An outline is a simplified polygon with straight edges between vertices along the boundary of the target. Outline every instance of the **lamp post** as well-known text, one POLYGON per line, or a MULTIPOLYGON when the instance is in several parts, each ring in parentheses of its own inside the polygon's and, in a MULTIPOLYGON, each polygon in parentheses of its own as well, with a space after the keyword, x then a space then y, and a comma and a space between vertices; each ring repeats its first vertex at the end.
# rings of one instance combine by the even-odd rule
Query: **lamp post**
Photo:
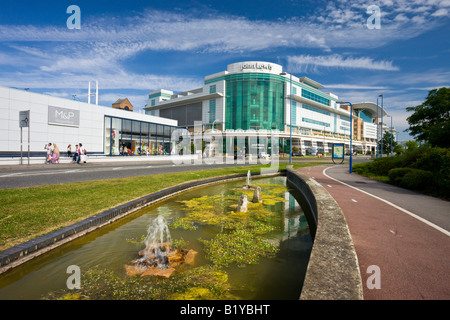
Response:
POLYGON ((390 128, 391 138, 390 146, 391 152, 391 158, 393 155, 393 128, 392 119, 392 115, 388 115, 386 116, 391 118, 391 124, 390 128))
POLYGON ((383 125, 384 107, 384 99, 383 95, 378 95, 381 96, 381 104, 382 108, 381 119, 381 130, 380 145, 381 143, 380 150, 380 154, 382 158, 383 156, 383 125))
POLYGON ((379 137, 379 118, 378 111, 379 107, 378 98, 380 96, 377 96, 377 114, 376 121, 377 129, 376 146, 376 158, 378 158, 379 154, 379 143, 378 145, 379 139, 378 141, 379 137))
MULTIPOLYGON (((290 118, 289 122, 290 136, 289 160, 289 164, 292 164, 292 74, 290 74, 290 118)), ((285 75, 288 73, 284 72, 283 72, 279 74, 281 75, 285 75)))
POLYGON ((351 175, 352 171, 352 140, 353 124, 352 122, 353 118, 352 113, 353 115, 353 108, 352 103, 348 102, 338 102, 340 101, 336 102, 340 104, 340 105, 345 104, 349 104, 351 108, 350 113, 350 151, 349 168, 349 172, 351 175))

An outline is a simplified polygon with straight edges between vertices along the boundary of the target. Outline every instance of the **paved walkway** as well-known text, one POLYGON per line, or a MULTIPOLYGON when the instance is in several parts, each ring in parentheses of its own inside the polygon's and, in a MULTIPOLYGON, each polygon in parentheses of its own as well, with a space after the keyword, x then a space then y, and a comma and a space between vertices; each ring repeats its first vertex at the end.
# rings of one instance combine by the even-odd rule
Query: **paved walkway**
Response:
POLYGON ((450 202, 444 201, 399 188, 348 172, 348 166, 338 165, 302 168, 298 170, 313 178, 327 189, 340 206, 348 224, 358 258, 364 291, 364 300, 411 300, 450 299, 450 202), (368 266, 378 266, 378 273, 368 266), (372 287, 377 283, 381 284, 379 289, 372 287), (379 273, 379 282, 375 277, 379 273))

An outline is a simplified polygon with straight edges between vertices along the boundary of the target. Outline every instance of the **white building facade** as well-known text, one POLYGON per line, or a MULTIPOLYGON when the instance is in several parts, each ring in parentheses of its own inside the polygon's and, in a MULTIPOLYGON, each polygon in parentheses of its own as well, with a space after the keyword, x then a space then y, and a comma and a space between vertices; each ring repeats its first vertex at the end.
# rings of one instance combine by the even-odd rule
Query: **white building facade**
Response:
POLYGON ((154 147, 160 150, 170 150, 170 134, 177 126, 177 121, 133 112, 66 99, 10 88, 0 87, 0 153, 4 155, 17 155, 21 148, 21 129, 22 135, 23 150, 27 152, 28 144, 28 128, 30 132, 30 152, 34 154, 43 154, 45 145, 49 143, 57 144, 61 152, 65 152, 70 143, 73 151, 76 144, 82 143, 89 153, 94 153, 108 155, 119 155, 120 146, 125 146, 134 154, 143 154, 152 143, 160 143, 154 147), (29 111, 29 127, 19 128, 19 115, 20 111, 29 111))

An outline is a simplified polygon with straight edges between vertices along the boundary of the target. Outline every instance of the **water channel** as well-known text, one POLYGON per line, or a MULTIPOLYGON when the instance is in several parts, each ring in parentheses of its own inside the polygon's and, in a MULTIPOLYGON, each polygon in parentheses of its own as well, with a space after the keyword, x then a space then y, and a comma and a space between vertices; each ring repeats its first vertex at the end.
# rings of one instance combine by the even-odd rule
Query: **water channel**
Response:
POLYGON ((236 180, 194 189, 141 209, 114 223, 55 249, 0 275, 0 299, 46 299, 69 298, 110 299, 197 299, 295 300, 299 298, 313 242, 304 212, 293 189, 287 185, 285 177, 276 177, 253 179, 250 183, 252 187, 261 186, 262 203, 251 203, 253 190, 246 187, 246 180, 236 180), (168 278, 152 276, 148 277, 130 276, 126 271, 126 267, 139 257, 138 252, 146 247, 144 241, 148 237, 149 228, 156 219, 167 223, 171 241, 186 252, 190 250, 196 253, 194 261, 190 264, 182 263, 176 267, 172 276, 168 278), (72 274, 68 273, 68 266, 77 266, 81 271, 81 290, 68 290, 67 281, 72 274), (237 212, 236 208, 241 194, 248 194, 248 212, 237 212))

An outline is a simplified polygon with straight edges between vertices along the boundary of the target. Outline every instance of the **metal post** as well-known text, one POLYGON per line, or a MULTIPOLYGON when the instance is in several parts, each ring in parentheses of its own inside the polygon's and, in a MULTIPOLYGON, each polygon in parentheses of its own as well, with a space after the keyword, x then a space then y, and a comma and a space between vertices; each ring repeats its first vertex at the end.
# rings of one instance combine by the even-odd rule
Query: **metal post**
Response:
POLYGON ((378 158, 379 154, 379 139, 378 141, 379 137, 379 117, 378 112, 379 106, 378 99, 379 95, 377 98, 377 116, 376 121, 377 129, 376 146, 376 158, 378 158))
POLYGON ((30 164, 30 116, 28 119, 28 167, 30 164))
POLYGON ((348 102, 350 104, 351 108, 350 120, 351 124, 350 133, 350 154, 349 169, 349 173, 352 173, 352 152, 353 154, 352 145, 352 141, 353 123, 352 124, 353 116, 352 117, 353 110, 352 103, 348 102))
POLYGON ((290 158, 289 163, 292 164, 292 74, 290 74, 290 122, 289 120, 290 126, 290 158))
POLYGON ((383 124, 384 108, 384 98, 382 94, 381 97, 382 110, 381 119, 381 137, 380 139, 381 143, 380 152, 382 158, 383 156, 383 124))
POLYGON ((21 140, 20 149, 21 152, 19 153, 21 154, 20 163, 22 166, 23 162, 23 129, 21 125, 20 130, 20 142, 21 140))
MULTIPOLYGON (((352 145, 353 133, 352 135, 353 129, 353 108, 352 103, 348 102, 344 102, 338 101, 337 103, 341 105, 344 104, 349 104, 351 108, 350 113, 350 152, 349 163, 349 172, 351 175, 352 171, 352 160, 353 156, 352 155, 353 151, 352 149, 352 145)), ((345 148, 345 141, 344 143, 344 150, 345 148)))
POLYGON ((391 116, 391 158, 393 155, 393 131, 392 118, 392 114, 391 116))

